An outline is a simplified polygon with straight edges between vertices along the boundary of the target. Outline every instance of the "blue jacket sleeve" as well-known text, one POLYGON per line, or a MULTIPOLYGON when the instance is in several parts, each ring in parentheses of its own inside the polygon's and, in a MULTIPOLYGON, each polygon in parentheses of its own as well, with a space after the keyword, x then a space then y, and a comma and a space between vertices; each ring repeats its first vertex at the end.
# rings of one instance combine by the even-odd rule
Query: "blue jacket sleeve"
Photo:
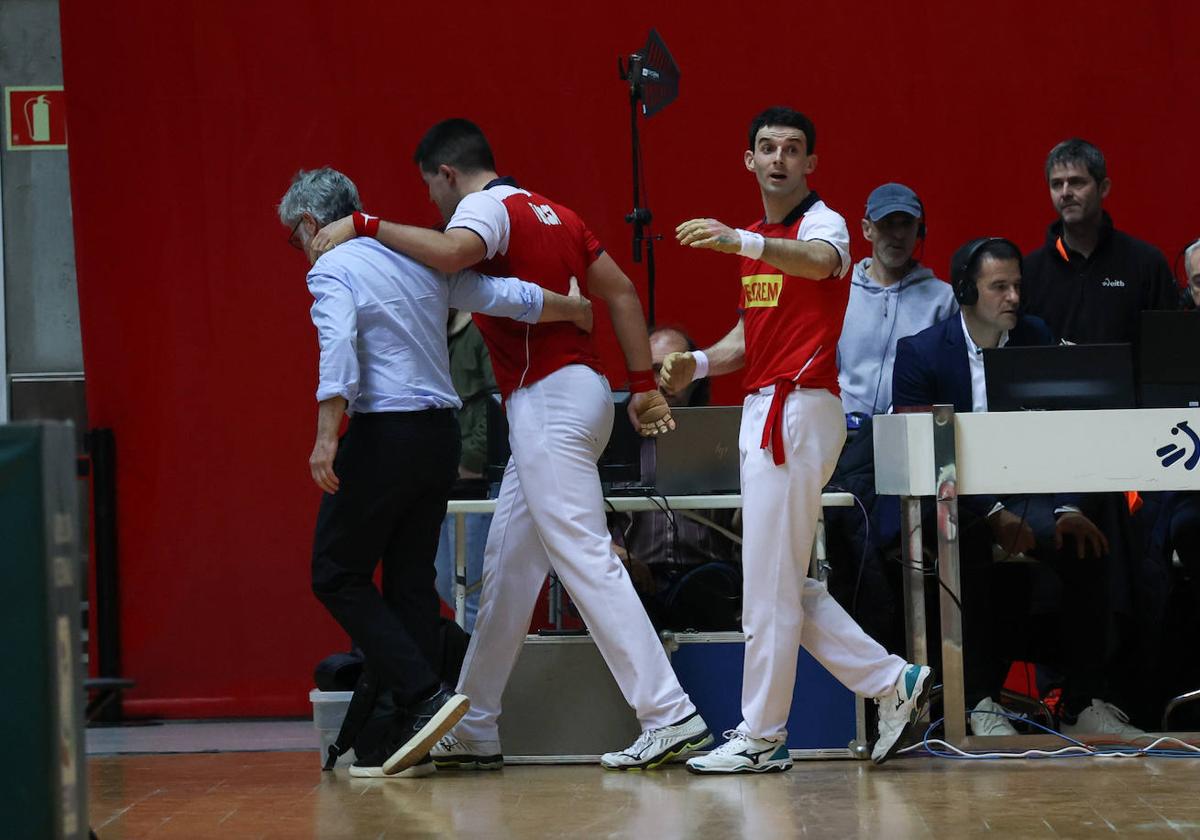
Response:
POLYGON ((893 385, 892 394, 894 407, 925 406, 932 405, 934 401, 934 385, 935 381, 932 370, 921 359, 917 344, 912 338, 903 338, 898 341, 893 371, 893 385))

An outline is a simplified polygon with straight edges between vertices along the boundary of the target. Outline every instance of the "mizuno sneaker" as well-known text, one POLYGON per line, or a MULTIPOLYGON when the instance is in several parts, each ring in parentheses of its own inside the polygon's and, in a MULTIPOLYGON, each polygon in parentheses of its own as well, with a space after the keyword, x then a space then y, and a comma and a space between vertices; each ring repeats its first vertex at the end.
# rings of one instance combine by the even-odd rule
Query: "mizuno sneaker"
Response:
POLYGON ((729 730, 724 733, 727 742, 706 754, 689 759, 686 766, 690 772, 698 774, 721 774, 782 772, 789 769, 792 764, 789 752, 786 746, 786 735, 768 739, 751 738, 738 730, 729 730))
POLYGON ((928 666, 909 664, 902 670, 893 691, 877 699, 879 736, 872 751, 872 759, 877 764, 882 764, 893 756, 901 741, 918 719, 928 698, 932 680, 932 671, 928 666))
POLYGON ((431 751, 434 762, 439 769, 460 770, 497 770, 502 769, 504 762, 499 741, 473 741, 461 739, 449 732, 441 738, 431 751))
POLYGON ((666 762, 680 758, 685 754, 711 745, 714 740, 706 724, 697 711, 678 723, 643 732, 631 746, 622 751, 607 753, 602 756, 601 763, 605 769, 622 770, 652 769, 666 762))

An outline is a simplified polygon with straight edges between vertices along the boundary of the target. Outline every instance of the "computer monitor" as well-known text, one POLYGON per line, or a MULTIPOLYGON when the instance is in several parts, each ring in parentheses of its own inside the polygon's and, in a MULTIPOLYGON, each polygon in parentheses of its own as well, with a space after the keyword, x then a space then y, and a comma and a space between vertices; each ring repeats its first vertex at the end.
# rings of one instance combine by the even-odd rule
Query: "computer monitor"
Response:
MULTIPOLYGON (((641 480, 641 461, 642 439, 630 422, 627 410, 631 394, 627 391, 613 391, 614 419, 609 441, 598 462, 601 482, 608 487, 639 485, 641 480)), ((499 393, 490 393, 487 402, 487 459, 484 476, 491 482, 500 482, 511 453, 509 445, 507 417, 499 393)))
POLYGON ((1200 311, 1158 311, 1150 310, 1141 312, 1139 359, 1140 406, 1148 408, 1200 407, 1200 311))
POLYGON ((988 407, 989 411, 1096 409, 1134 408, 1135 404, 1132 355, 1130 344, 1094 344, 991 348, 983 349, 988 407))

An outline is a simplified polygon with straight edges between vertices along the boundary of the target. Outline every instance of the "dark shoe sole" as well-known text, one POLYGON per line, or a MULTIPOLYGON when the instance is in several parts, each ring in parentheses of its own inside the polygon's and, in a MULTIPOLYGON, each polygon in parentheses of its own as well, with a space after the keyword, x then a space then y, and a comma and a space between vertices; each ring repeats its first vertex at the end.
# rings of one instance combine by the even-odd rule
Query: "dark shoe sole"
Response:
POLYGON ((790 763, 786 765, 773 765, 764 767, 760 769, 749 767, 745 767, 731 770, 719 769, 704 769, 696 768, 690 765, 685 765, 688 772, 698 775, 724 775, 757 774, 775 773, 784 772, 790 769, 792 765, 790 763))
POLYGON ((383 773, 390 776, 400 772, 416 764, 425 754, 429 752, 439 739, 458 723, 469 709, 469 700, 465 695, 455 694, 440 708, 420 730, 385 761, 382 766, 383 773))
POLYGON ((495 755, 491 756, 466 756, 442 759, 433 759, 439 770, 460 771, 493 771, 503 769, 504 764, 503 755, 495 755))
POLYGON ((703 734, 692 740, 677 744, 639 764, 621 765, 608 765, 601 762, 601 766, 606 770, 621 771, 652 770, 670 761, 681 758, 688 753, 703 749, 715 743, 710 731, 705 731, 703 734))
POLYGON ((914 725, 923 713, 933 685, 933 673, 931 669, 919 689, 908 720, 887 752, 877 759, 872 760, 876 766, 881 765, 894 756, 897 751, 910 734, 914 725))

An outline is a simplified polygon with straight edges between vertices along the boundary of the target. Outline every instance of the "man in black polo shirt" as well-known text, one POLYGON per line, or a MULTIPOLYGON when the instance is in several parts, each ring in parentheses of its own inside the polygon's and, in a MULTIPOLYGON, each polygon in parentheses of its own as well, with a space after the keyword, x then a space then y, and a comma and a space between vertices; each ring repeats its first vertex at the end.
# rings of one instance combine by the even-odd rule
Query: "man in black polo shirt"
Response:
MULTIPOLYGON (((1025 260, 1023 298, 1026 313, 1042 318, 1059 338, 1078 344, 1125 342, 1138 346, 1142 310, 1177 310, 1179 294, 1167 262, 1158 249, 1116 229, 1101 205, 1112 189, 1103 153, 1092 144, 1074 137, 1057 144, 1046 157, 1045 172, 1051 200, 1060 219, 1049 227, 1045 244, 1025 260)), ((1117 699, 1146 725, 1162 710, 1154 702, 1151 671, 1138 650, 1155 650, 1161 641, 1156 621, 1147 619, 1138 604, 1163 602, 1166 595, 1154 562, 1148 557, 1130 514, 1142 503, 1135 498, 1128 502, 1116 494, 1087 494, 1081 506, 1111 542, 1113 578, 1112 605, 1120 626, 1116 671, 1110 682, 1124 689, 1117 699)))
POLYGON ((1178 304, 1178 291, 1165 258, 1156 248, 1117 230, 1101 205, 1111 188, 1102 151, 1082 139, 1069 139, 1053 147, 1044 166, 1051 199, 1060 219, 1048 228, 1046 243, 1026 258, 1023 295, 1026 311, 1043 319, 1055 335, 1072 343, 1138 342, 1140 311, 1150 309, 1176 309, 1178 304))

